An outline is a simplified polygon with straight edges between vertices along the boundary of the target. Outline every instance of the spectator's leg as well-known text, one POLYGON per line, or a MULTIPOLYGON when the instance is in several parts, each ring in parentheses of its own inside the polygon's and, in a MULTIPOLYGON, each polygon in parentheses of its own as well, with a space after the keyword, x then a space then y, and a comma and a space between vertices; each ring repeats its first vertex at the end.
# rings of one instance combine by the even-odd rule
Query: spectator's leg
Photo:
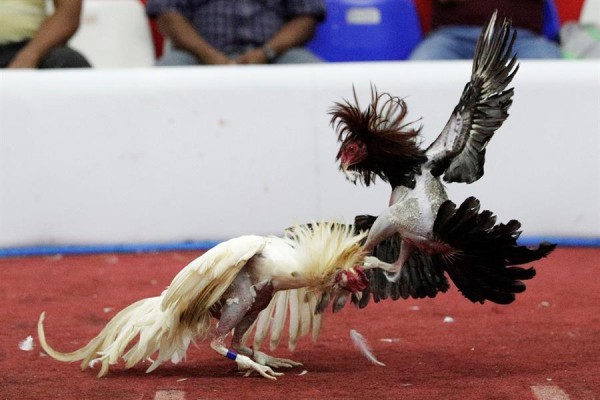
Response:
POLYGON ((543 36, 535 34, 529 30, 517 29, 517 38, 514 45, 514 49, 520 59, 554 59, 561 58, 561 52, 558 43, 552 41, 543 36))
POLYGON ((411 60, 444 60, 471 59, 473 56, 476 42, 480 32, 480 28, 468 26, 441 28, 430 33, 413 51, 409 58, 411 60))
POLYGON ((16 55, 27 43, 26 40, 25 42, 13 43, 2 45, 0 47, 0 68, 6 68, 16 55))
POLYGON ((92 66, 85 57, 74 49, 67 47, 58 47, 50 50, 40 61, 39 68, 43 69, 54 68, 88 68, 92 66))
POLYGON ((298 48, 293 48, 283 53, 275 59, 275 64, 284 64, 307 63, 319 63, 323 62, 323 60, 307 49, 300 47, 296 47, 298 48))
POLYGON ((180 66, 197 65, 201 64, 196 57, 192 54, 186 51, 178 49, 172 48, 165 52, 161 58, 157 60, 155 66, 180 66))

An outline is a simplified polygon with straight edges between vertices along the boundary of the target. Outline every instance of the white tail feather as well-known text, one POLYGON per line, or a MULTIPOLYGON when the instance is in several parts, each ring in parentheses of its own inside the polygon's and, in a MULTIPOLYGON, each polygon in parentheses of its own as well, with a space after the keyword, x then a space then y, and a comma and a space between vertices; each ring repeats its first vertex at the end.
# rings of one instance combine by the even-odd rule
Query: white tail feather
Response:
MULTIPOLYGON (((162 295, 141 300, 125 308, 112 318, 103 330, 83 348, 70 353, 64 353, 54 350, 46 341, 43 323, 46 313, 41 314, 38 324, 38 334, 41 345, 48 355, 58 360, 71 362, 82 360, 81 368, 85 369, 96 358, 103 364, 98 374, 99 378, 107 373, 109 365, 117 363, 121 355, 125 361, 128 368, 158 352, 158 357, 147 371, 149 372, 165 361, 172 359, 178 360, 184 357, 193 334, 187 327, 183 326, 172 320, 172 314, 161 310, 162 295), (125 350, 139 335, 138 341, 124 354, 125 350)), ((210 324, 208 317, 203 323, 210 324)))
POLYGON ((364 336, 359 333, 355 330, 350 330, 350 336, 354 344, 369 361, 374 364, 380 366, 385 366, 385 364, 377 360, 377 359, 372 352, 364 336))

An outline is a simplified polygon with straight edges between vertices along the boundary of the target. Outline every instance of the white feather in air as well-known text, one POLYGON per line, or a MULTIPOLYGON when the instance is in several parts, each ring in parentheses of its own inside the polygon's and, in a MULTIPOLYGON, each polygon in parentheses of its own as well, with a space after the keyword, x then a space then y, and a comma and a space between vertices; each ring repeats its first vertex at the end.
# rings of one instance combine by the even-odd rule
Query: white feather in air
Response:
POLYGON ((362 335, 355 330, 353 328, 350 332, 350 336, 356 348, 360 350, 363 355, 372 363, 379 366, 385 366, 385 364, 377 360, 377 359, 372 352, 371 349, 363 335, 362 335))

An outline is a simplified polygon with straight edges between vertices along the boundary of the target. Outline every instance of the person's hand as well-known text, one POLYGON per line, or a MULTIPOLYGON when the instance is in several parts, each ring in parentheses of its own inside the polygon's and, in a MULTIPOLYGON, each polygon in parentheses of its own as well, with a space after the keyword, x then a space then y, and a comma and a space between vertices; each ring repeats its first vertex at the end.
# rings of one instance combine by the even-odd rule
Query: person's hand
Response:
POLYGON ((268 63, 267 57, 264 51, 260 48, 255 48, 257 49, 252 49, 241 55, 237 60, 237 64, 264 64, 268 63))
POLYGON ((40 57, 36 54, 25 49, 19 51, 13 59, 8 65, 7 68, 37 68, 38 66, 40 57))
POLYGON ((222 53, 217 53, 208 58, 202 61, 207 65, 223 65, 234 64, 235 60, 231 59, 224 54, 222 53))

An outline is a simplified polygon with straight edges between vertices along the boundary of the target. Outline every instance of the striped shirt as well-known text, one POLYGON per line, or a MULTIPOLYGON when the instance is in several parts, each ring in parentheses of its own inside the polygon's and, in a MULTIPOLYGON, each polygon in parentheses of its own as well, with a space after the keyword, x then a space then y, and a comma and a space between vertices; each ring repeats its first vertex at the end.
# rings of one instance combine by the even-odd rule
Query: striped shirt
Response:
POLYGON ((201 37, 214 47, 227 54, 242 53, 250 48, 260 47, 272 37, 290 19, 303 15, 312 15, 321 21, 325 16, 325 6, 321 0, 148 0, 147 7, 147 12, 150 17, 155 17, 169 11, 178 11, 192 23, 201 37))

